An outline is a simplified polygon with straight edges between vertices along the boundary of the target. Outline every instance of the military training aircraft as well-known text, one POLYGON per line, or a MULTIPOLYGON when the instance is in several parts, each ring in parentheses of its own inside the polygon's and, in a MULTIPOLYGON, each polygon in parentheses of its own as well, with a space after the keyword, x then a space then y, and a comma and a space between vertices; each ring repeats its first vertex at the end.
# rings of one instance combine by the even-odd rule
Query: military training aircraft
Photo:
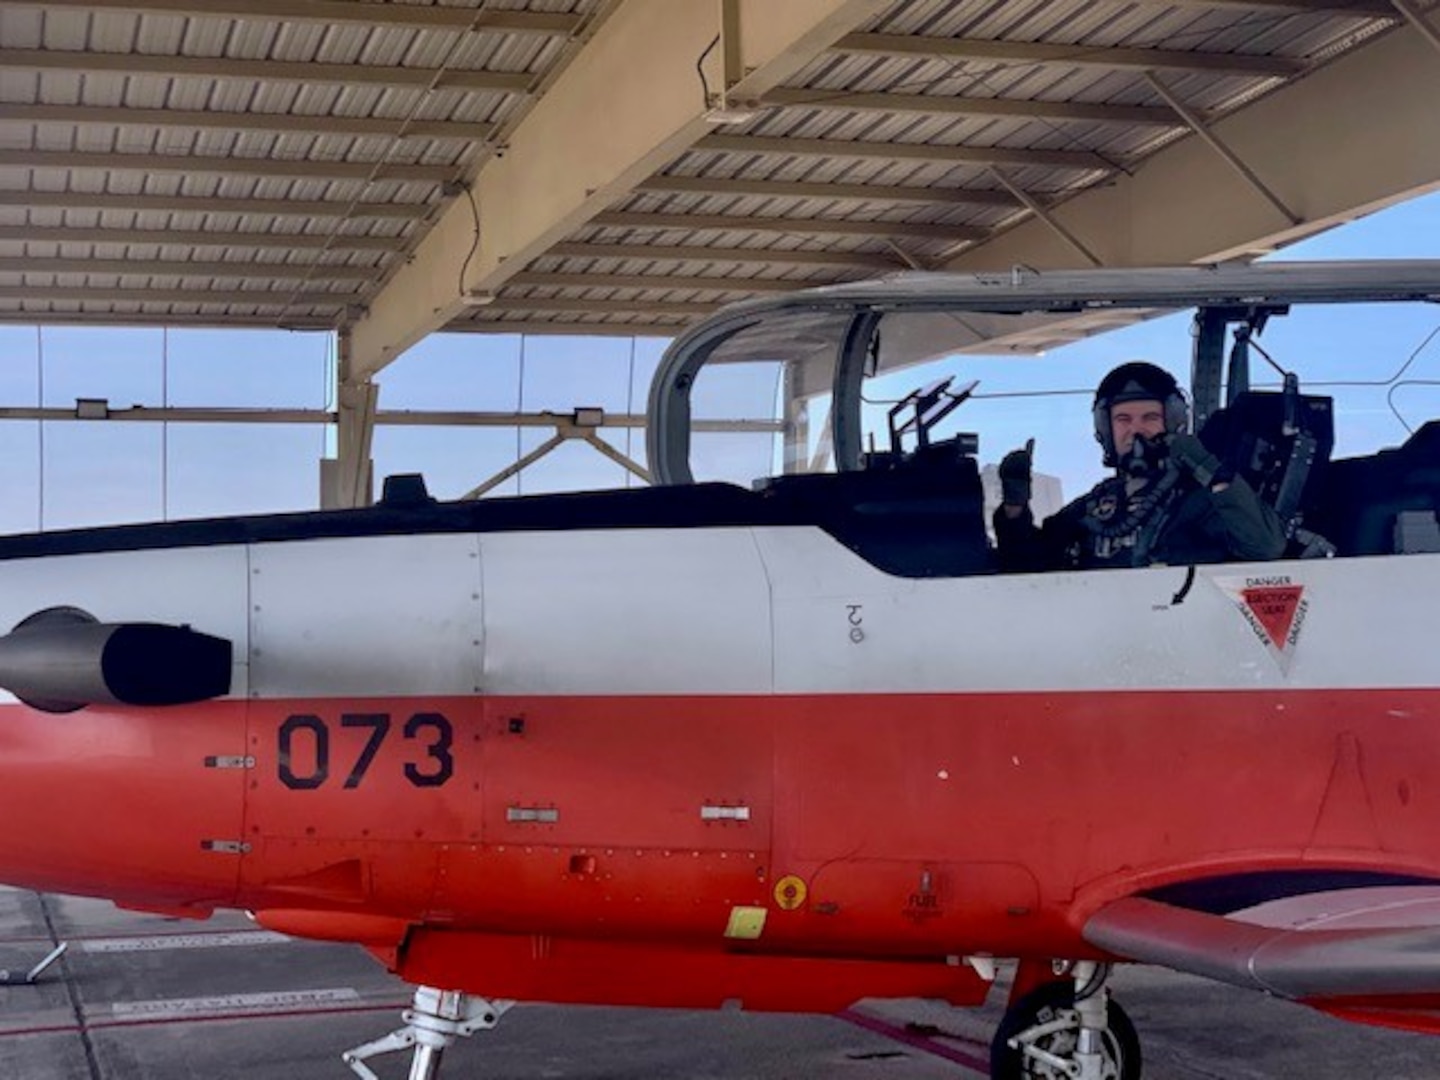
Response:
POLYGON ((266 929, 362 945, 418 990, 401 1030, 344 1055, 363 1077, 374 1054, 413 1047, 412 1078, 436 1077, 444 1049, 520 1001, 833 1012, 865 997, 923 997, 976 1006, 990 994, 997 958, 1019 961, 992 1056, 993 1076, 1134 1080, 1142 1073, 1136 1030, 1105 987, 1113 963, 1148 962, 1293 999, 1342 1018, 1440 1032, 1440 632, 1433 591, 1440 580, 1440 421, 1378 454, 1336 458, 1332 401, 1303 387, 1304 356, 1284 356, 1280 389, 1251 389, 1262 333, 1300 305, 1440 299, 1440 261, 972 275, 906 274, 740 303, 682 334, 663 357, 651 392, 648 488, 443 504, 402 480, 373 508, 80 530, 0 538, 0 882, 178 916, 244 908, 266 929), (936 356, 1040 348, 1157 313, 1194 310, 1192 405, 1204 440, 1276 508, 1290 548, 1280 561, 1021 574, 997 572, 973 436, 936 433, 966 394, 941 381, 905 397, 877 422, 869 382, 936 356), (751 488, 707 481, 696 467, 700 390, 751 363, 776 373, 775 471, 751 488))

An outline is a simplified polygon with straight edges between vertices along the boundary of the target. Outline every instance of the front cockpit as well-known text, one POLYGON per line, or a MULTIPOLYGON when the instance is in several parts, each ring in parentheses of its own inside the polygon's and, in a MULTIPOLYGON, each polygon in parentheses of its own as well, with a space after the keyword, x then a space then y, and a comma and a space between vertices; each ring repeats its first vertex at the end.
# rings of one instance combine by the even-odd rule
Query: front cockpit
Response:
MULTIPOLYGON (((1396 450, 1336 461, 1333 400, 1306 387, 1259 343, 1268 323, 1285 321, 1293 306, 1402 302, 1432 303, 1440 293, 1440 263, 1394 262, 1241 266, 984 275, 908 274, 734 305, 676 340, 662 360, 650 393, 649 459, 656 482, 670 485, 719 480, 749 482, 763 497, 818 525, 887 573, 918 577, 984 573, 996 568, 987 523, 997 484, 983 477, 977 458, 980 441, 964 402, 998 395, 979 392, 964 362, 977 355, 1023 357, 1172 312, 1191 311, 1189 388, 1195 432, 1272 506, 1285 526, 1290 557, 1420 550, 1435 528, 1438 427, 1427 424, 1396 450), (936 381, 916 372, 935 360, 949 373, 936 381)), ((987 447, 992 460, 1010 448, 1003 442, 987 447)))

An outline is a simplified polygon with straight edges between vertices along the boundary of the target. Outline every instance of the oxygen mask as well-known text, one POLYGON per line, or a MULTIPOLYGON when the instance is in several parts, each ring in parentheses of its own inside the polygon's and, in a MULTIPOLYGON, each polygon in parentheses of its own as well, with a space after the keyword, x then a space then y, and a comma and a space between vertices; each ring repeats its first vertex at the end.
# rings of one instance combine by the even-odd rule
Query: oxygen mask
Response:
POLYGON ((1163 472, 1167 463, 1167 448, 1164 434, 1153 437, 1138 435, 1134 437, 1128 451, 1121 456, 1117 465, 1118 473, 1129 479, 1151 479, 1163 472))

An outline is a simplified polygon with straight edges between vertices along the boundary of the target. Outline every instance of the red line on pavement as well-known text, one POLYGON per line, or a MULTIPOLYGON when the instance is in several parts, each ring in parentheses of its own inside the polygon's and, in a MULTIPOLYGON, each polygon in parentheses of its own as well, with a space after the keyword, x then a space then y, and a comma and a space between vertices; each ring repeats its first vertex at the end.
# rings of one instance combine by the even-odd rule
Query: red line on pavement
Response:
MULTIPOLYGON (((158 939, 169 937, 196 937, 230 935, 270 935, 274 932, 259 928, 247 928, 233 929, 208 928, 154 931, 145 932, 131 931, 119 933, 85 933, 64 935, 63 940, 70 942, 158 939)), ((53 948, 52 938, 44 934, 0 937, 0 946, 39 943, 53 948)))
MULTIPOLYGON (((988 1060, 968 1052, 942 1043, 930 1037, 917 1034, 902 1027, 851 1009, 836 1014, 838 1018, 861 1028, 884 1036, 903 1044, 961 1065, 983 1077, 990 1077, 988 1060)), ((970 1039, 960 1039, 965 1042, 983 1049, 983 1045, 970 1039)), ((946 1038, 960 1038, 955 1035, 946 1038)))

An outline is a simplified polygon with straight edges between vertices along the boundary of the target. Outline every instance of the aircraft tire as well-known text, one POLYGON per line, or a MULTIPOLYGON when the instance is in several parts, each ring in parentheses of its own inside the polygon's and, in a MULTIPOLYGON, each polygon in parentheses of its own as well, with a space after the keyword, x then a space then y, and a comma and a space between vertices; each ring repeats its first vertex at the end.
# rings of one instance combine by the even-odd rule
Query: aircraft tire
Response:
MULTIPOLYGON (((1028 1028, 1049 1021, 1058 1010, 1072 1008, 1074 1003, 1074 984, 1067 980, 1044 984, 1029 993, 1005 1014, 991 1043, 991 1080, 1061 1080, 1061 1075, 1042 1063, 1028 1058, 1019 1050, 1008 1046, 1008 1040, 1028 1028)), ((1142 1063, 1139 1039, 1133 1024, 1121 1006, 1112 999, 1108 1002, 1108 1030, 1105 1037, 1105 1080, 1140 1080, 1142 1063)), ((1075 1048, 1076 1036, 1074 1031, 1062 1031, 1039 1040, 1038 1047, 1064 1057, 1075 1048)))

